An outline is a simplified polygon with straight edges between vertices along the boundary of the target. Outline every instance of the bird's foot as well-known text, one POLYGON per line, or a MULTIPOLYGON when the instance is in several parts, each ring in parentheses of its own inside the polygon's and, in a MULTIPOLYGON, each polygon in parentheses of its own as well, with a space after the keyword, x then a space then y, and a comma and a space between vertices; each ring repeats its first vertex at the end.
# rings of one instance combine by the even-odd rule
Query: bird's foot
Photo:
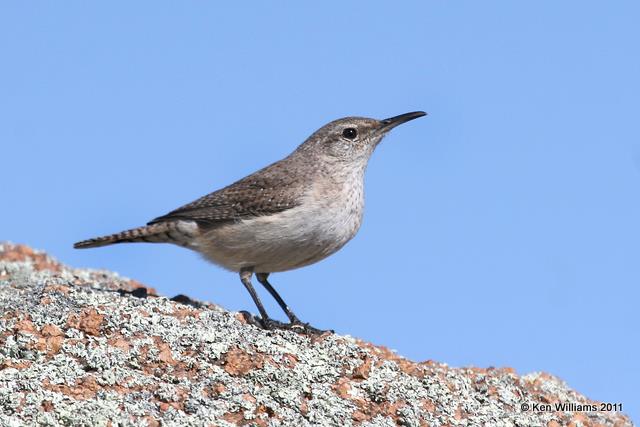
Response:
POLYGON ((240 312, 247 323, 265 330, 285 329, 286 324, 277 320, 269 318, 264 319, 258 316, 255 316, 250 313, 246 311, 240 311, 240 312))
POLYGON ((323 330, 316 328, 312 326, 308 323, 303 322, 298 319, 294 319, 291 323, 285 324, 286 328, 287 329, 300 332, 309 335, 321 335, 325 333, 328 333, 332 334, 336 332, 333 330, 323 330))
POLYGON ((334 330, 321 330, 314 327, 297 319, 289 323, 285 323, 274 319, 268 318, 264 319, 253 315, 245 311, 240 312, 248 323, 266 330, 288 330, 307 335, 321 335, 327 332, 334 333, 334 330))

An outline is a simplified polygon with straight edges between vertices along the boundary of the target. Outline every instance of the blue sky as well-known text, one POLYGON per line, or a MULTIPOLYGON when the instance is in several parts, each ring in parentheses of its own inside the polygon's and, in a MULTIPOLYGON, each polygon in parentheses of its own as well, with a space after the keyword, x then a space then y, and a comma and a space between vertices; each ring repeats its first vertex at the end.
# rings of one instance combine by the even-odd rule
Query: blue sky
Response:
MULTIPOLYGON (((542 370, 553 373, 590 398, 622 404, 635 421, 640 419, 638 306, 640 273, 640 51, 640 7, 637 2, 551 1, 525 2, 346 2, 298 3, 110 2, 101 4, 77 2, 3 2, 0 6, 0 152, 2 168, 0 238, 44 249, 70 265, 114 270, 152 286, 165 295, 183 293, 237 310, 255 308, 236 276, 204 262, 195 253, 167 245, 122 245, 86 251, 72 250, 73 241, 137 226, 285 156, 322 124, 341 116, 358 115, 382 118, 414 110, 427 110, 429 116, 397 128, 378 148, 367 171, 365 220, 358 236, 341 251, 323 262, 300 270, 274 275, 271 281, 303 320, 394 348, 414 360, 434 359, 455 366, 512 366, 520 373, 542 370)), ((279 315, 276 305, 269 300, 268 310, 279 315)))

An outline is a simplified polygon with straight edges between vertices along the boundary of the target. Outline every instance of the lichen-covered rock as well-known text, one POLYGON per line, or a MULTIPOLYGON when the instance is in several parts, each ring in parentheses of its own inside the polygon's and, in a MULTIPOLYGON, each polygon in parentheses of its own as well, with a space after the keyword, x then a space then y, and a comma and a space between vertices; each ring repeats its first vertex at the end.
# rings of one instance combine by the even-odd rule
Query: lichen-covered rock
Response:
POLYGON ((23 246, 0 244, 0 425, 156 426, 160 425, 351 426, 442 426, 446 425, 545 426, 631 426, 630 420, 617 412, 581 411, 575 407, 567 410, 522 410, 522 404, 554 406, 558 401, 584 405, 595 404, 551 375, 538 373, 518 377, 511 369, 452 368, 436 362, 413 363, 386 349, 350 337, 327 334, 314 338, 287 331, 265 331, 245 323, 242 316, 208 303, 195 307, 157 296, 135 297, 156 292, 132 292, 143 285, 111 273, 67 268, 45 255, 23 246))

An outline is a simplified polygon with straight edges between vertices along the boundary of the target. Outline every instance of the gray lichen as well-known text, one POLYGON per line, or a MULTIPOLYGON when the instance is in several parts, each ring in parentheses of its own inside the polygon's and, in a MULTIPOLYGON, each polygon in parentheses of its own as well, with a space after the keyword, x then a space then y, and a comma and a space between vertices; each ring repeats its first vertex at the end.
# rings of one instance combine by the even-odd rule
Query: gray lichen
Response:
POLYGON ((590 402, 553 376, 539 373, 519 377, 510 369, 453 368, 435 362, 413 363, 388 350, 349 337, 333 335, 310 337, 286 331, 265 331, 245 323, 241 316, 208 303, 197 309, 159 297, 138 298, 117 293, 118 289, 130 290, 139 285, 110 272, 70 269, 45 255, 21 246, 2 244, 0 248, 0 425, 149 426, 255 425, 260 426, 422 426, 467 425, 525 426, 568 425, 632 425, 622 414, 602 412, 537 412, 520 410, 521 403, 557 401, 590 402))

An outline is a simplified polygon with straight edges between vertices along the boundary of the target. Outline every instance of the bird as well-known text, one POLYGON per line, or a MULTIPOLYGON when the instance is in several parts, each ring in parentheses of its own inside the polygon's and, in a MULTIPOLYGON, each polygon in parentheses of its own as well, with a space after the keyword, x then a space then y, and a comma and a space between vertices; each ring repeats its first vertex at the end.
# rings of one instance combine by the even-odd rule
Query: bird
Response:
POLYGON ((82 249, 132 242, 171 243, 199 252, 205 259, 226 269, 239 274, 241 282, 249 293, 260 314, 259 318, 246 314, 253 324, 266 329, 290 329, 311 333, 325 332, 301 321, 267 279, 271 274, 295 269, 315 263, 335 253, 356 235, 362 222, 364 207, 364 175, 370 157, 382 139, 396 126, 426 115, 424 111, 415 111, 380 120, 363 117, 345 117, 330 122, 313 133, 288 156, 233 183, 150 221, 147 225, 105 236, 92 238, 75 243, 73 248, 82 249), (253 275, 275 300, 289 319, 289 323, 279 322, 269 316, 252 283, 253 275))

